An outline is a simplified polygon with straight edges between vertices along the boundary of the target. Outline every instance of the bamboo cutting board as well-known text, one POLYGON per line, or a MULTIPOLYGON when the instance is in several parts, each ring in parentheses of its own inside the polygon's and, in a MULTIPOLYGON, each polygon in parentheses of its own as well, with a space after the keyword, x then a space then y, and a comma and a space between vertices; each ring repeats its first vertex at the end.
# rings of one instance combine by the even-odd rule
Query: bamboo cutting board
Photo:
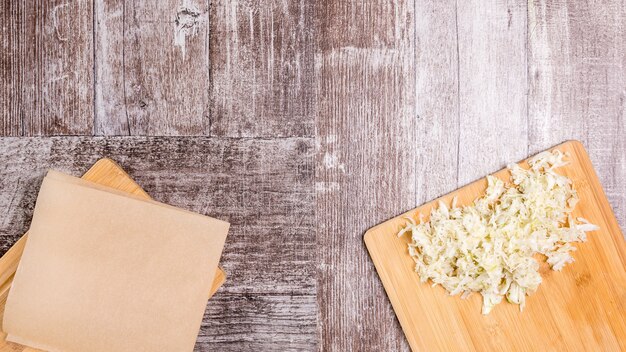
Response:
MULTIPOLYGON (((405 223, 404 217, 421 213, 427 216, 438 199, 370 229, 364 236, 366 245, 411 348, 417 351, 626 351, 626 245, 621 231, 585 150, 580 142, 570 141, 554 148, 570 154, 570 164, 557 170, 572 179, 580 197, 574 216, 581 216, 601 227, 599 231, 589 232, 587 242, 576 244, 577 250, 573 254, 575 262, 567 265, 559 272, 553 271, 544 263, 540 269, 543 281, 536 293, 528 297, 524 311, 504 300, 486 316, 481 315, 482 298, 477 293, 464 300, 457 296, 449 296, 441 286, 431 287, 429 283, 420 283, 407 247, 409 236, 399 238, 395 235, 405 223)), ((486 181, 482 179, 440 198, 448 206, 456 195, 460 206, 469 204, 486 190, 486 181)), ((501 170, 494 176, 508 180, 508 170, 501 170)))
MULTIPOLYGON (((148 194, 136 183, 129 176, 123 169, 112 160, 107 158, 103 158, 96 162, 81 178, 90 181, 136 195, 141 197, 150 198, 148 194)), ((11 284, 25 245, 27 238, 27 234, 24 234, 0 259, 0 325, 2 320, 4 312, 4 308, 11 284)), ((0 352, 10 351, 29 352, 40 351, 35 349, 5 341, 6 334, 0 331, 0 352)), ((225 281, 226 276, 224 271, 218 267, 209 296, 209 299, 225 281)))

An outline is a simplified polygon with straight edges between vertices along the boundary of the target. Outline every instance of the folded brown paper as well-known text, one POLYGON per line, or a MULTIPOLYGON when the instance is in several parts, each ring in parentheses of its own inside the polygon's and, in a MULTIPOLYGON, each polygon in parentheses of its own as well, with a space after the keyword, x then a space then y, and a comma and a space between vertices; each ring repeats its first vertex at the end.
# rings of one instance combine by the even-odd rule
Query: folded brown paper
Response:
POLYGON ((44 180, 38 197, 28 240, 7 300, 3 325, 10 341, 50 351, 189 351, 193 349, 207 301, 206 294, 210 289, 228 229, 228 223, 152 201, 141 199, 59 173, 50 172, 44 180))

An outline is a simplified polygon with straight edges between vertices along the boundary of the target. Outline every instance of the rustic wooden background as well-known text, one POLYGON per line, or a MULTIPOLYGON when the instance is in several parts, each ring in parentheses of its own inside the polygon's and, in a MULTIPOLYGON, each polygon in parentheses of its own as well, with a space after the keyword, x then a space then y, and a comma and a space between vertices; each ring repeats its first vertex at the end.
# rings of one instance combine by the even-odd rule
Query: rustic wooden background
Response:
POLYGON ((376 351, 409 349, 363 244, 362 235, 369 227, 503 167, 508 162, 518 160, 569 139, 580 139, 587 148, 622 228, 626 225, 626 1, 500 0, 439 1, 435 0, 309 1, 212 0, 3 1, 0 10, 0 136, 0 243, 3 253, 28 227, 39 183, 47 167, 80 174, 102 155, 115 159, 156 199, 232 222, 222 263, 230 279, 209 303, 196 350, 200 351, 285 350, 376 351))

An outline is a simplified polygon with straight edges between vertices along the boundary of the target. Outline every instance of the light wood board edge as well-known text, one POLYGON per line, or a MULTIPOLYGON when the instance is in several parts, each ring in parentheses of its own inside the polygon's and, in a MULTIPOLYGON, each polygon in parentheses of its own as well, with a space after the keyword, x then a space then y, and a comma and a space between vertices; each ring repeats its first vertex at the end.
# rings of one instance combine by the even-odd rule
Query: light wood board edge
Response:
MULTIPOLYGON (((105 184, 109 187, 117 189, 142 197, 151 198, 116 162, 108 158, 101 158, 81 177, 96 183, 101 183, 105 178, 110 178, 112 173, 122 177, 117 178, 118 182, 113 184, 105 184)), ((4 312, 4 307, 14 275, 16 271, 28 237, 26 232, 0 259, 0 312, 4 312)), ((226 273, 218 266, 208 297, 211 298, 219 288, 223 285, 226 280, 226 273)), ((3 341, 6 336, 2 333, 0 341, 3 341)), ((11 350, 22 351, 21 349, 9 349, 11 350)), ((3 347, 0 351, 5 351, 3 347)))

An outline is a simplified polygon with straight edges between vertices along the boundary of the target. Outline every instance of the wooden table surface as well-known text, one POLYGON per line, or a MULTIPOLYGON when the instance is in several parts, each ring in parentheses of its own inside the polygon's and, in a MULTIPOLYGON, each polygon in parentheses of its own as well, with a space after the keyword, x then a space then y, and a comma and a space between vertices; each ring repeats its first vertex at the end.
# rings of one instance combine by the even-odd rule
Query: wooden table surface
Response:
POLYGON ((232 222, 222 261, 229 279, 208 304, 196 351, 280 350, 377 351, 409 350, 407 344, 362 241, 363 232, 374 225, 527 156, 572 138, 585 144, 623 230, 626 225, 626 1, 471 0, 273 1, 246 0, 90 1, 3 1, 0 10, 0 136, 0 244, 2 253, 28 228, 38 188, 46 169, 55 168, 79 175, 104 155, 117 160, 155 199, 232 222))

